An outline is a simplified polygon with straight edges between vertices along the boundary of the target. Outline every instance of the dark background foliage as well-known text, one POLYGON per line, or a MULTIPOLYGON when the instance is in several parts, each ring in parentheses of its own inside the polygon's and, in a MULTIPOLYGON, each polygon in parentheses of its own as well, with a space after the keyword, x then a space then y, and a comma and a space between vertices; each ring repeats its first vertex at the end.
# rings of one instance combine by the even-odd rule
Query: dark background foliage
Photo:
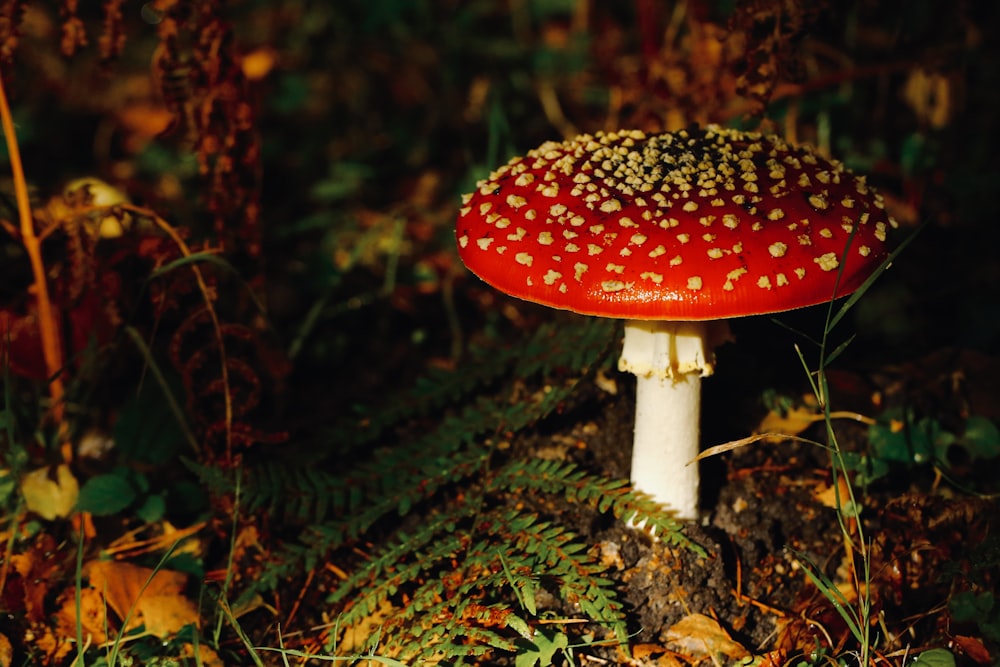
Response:
MULTIPOLYGON (((606 477, 628 476, 620 444, 631 387, 613 368, 617 330, 506 298, 465 272, 455 253, 453 225, 462 193, 507 159, 551 139, 630 126, 657 133, 709 122, 774 132, 842 160, 881 190, 900 225, 893 243, 920 233, 851 314, 851 343, 830 378, 844 409, 881 414, 875 432, 848 434, 860 478, 874 483, 868 512, 884 527, 885 569, 897 568, 910 519, 941 547, 914 578, 933 593, 892 618, 925 615, 918 640, 978 662, 996 660, 995 556, 974 511, 934 503, 997 492, 976 457, 996 462, 990 437, 967 433, 1000 419, 997 351, 1000 334, 998 114, 1000 107, 1000 10, 994 2, 742 0, 738 1, 432 0, 57 2, 0 2, 0 65, 14 120, 65 355, 66 401, 57 415, 39 348, 29 252, 23 250, 10 168, 0 174, 0 322, 6 328, 2 455, 4 635, 22 660, 65 661, 76 633, 55 620, 73 590, 77 539, 82 562, 122 553, 152 567, 175 529, 192 527, 198 543, 169 568, 188 571, 218 600, 232 598, 255 610, 240 618, 257 644, 276 646, 278 620, 304 650, 331 649, 338 613, 358 621, 363 600, 373 626, 384 619, 369 592, 387 581, 371 564, 413 538, 398 562, 417 563, 424 545, 468 532, 472 565, 496 567, 497 540, 510 535, 479 520, 527 517, 514 541, 551 529, 553 553, 564 534, 586 554, 570 550, 540 585, 554 614, 571 615, 574 586, 597 581, 598 544, 616 540, 607 515, 646 506, 630 496, 599 508, 595 489, 614 495, 606 477), (41 517, 21 482, 33 470, 55 471, 62 462, 84 489, 78 512, 41 517), (953 457, 944 495, 931 467, 917 465, 893 437, 895 423, 918 428, 953 457), (524 464, 561 437, 591 442, 553 469, 524 464), (69 185, 82 177, 100 180, 117 194, 111 203, 69 185), (51 552, 63 568, 44 588, 34 582, 51 552), (921 580, 940 565, 965 572, 947 585, 921 580), (81 453, 93 434, 117 444, 95 455, 81 453), (972 564, 955 555, 965 538, 980 545, 972 564), (118 238, 95 231, 108 216, 126 229, 118 238), (579 579, 557 570, 578 563, 579 579)), ((792 345, 816 362, 808 337, 822 330, 825 308, 733 322, 738 343, 719 350, 721 373, 705 386, 705 442, 745 437, 768 408, 759 397, 798 402, 806 384, 792 345)), ((535 655, 512 637, 512 589, 534 579, 516 571, 477 586, 471 564, 458 584, 444 577, 455 555, 442 547, 389 599, 461 591, 464 612, 421 606, 477 633, 444 652, 500 647, 515 655, 535 655)), ((689 535, 697 544, 721 541, 733 462, 706 462, 718 481, 706 491, 716 531, 689 535)), ((644 645, 666 641, 634 601, 620 623, 644 645)), ((627 602, 638 594, 624 580, 652 576, 646 551, 635 551, 626 574, 607 586, 627 602)), ((230 660, 250 659, 231 624, 204 639, 230 660)), ((816 456, 778 450, 742 462, 750 468, 789 460, 814 471, 816 456)), ((752 544, 772 556, 794 541, 773 531, 752 544)), ((721 619, 746 644, 766 632, 721 619)), ((734 576, 732 561, 721 559, 712 580, 734 576)), ((516 562, 542 569, 547 551, 516 562)), ((205 619, 226 618, 215 605, 203 604, 205 619)), ((851 650, 833 640, 824 651, 851 650)))

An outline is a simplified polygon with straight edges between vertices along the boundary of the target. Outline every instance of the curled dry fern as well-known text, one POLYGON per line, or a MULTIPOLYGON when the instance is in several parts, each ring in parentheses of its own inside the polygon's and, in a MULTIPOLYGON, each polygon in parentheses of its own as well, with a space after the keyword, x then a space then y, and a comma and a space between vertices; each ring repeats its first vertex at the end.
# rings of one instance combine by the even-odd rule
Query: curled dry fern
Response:
MULTIPOLYGON (((555 498, 652 528, 662 540, 696 549, 658 505, 622 480, 605 479, 566 462, 513 459, 493 450, 496 440, 516 437, 560 407, 572 404, 580 381, 609 359, 617 329, 613 321, 573 317, 573 326, 542 326, 519 345, 498 349, 482 348, 474 352, 475 363, 458 373, 433 370, 413 389, 392 401, 394 407, 340 425, 324 451, 263 462, 248 469, 243 498, 253 512, 265 512, 304 526, 298 541, 273 555, 244 595, 254 595, 333 557, 342 569, 357 559, 348 548, 366 538, 382 545, 333 590, 328 601, 341 629, 363 629, 372 618, 383 618, 377 652, 417 664, 431 660, 460 661, 492 651, 517 651, 517 640, 530 637, 533 619, 541 613, 535 597, 561 601, 553 612, 586 617, 600 628, 608 642, 626 642, 625 612, 593 549, 554 516, 543 517, 525 509, 524 496, 555 498), (344 468, 345 453, 358 462, 344 468)), ((337 635, 328 646, 335 651, 337 635)))

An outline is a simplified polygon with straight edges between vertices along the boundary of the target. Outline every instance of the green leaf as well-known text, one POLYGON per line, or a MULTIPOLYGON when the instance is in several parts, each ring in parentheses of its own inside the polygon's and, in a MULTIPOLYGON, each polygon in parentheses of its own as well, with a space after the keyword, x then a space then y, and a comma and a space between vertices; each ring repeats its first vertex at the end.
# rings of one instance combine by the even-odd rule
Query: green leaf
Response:
POLYGON ((878 423, 872 425, 869 429, 869 442, 873 459, 884 462, 890 461, 907 462, 911 460, 910 450, 907 440, 906 429, 897 429, 890 423, 885 423, 880 419, 878 423))
POLYGON ((964 434, 959 442, 968 452, 972 459, 986 459, 1000 456, 1000 430, 993 421, 985 417, 974 415, 968 418, 964 434))
POLYGON ((530 638, 532 634, 531 629, 523 619, 514 614, 510 614, 507 618, 507 627, 513 629, 522 637, 526 639, 530 638))
POLYGON ((911 667, 955 667, 956 662, 952 653, 946 649, 942 648, 935 648, 920 653, 910 664, 911 667))
POLYGON ((153 523, 162 519, 165 513, 166 507, 165 498, 161 495, 149 495, 136 511, 136 516, 147 523, 153 523))
POLYGON ((165 562, 165 569, 187 573, 197 579, 203 577, 205 573, 204 565, 198 557, 188 552, 174 553, 169 560, 165 562))
POLYGON ((533 642, 527 640, 519 639, 516 643, 519 649, 515 659, 515 667, 533 667, 537 664, 544 667, 552 664, 552 660, 557 650, 564 650, 568 648, 568 636, 557 629, 549 629, 543 628, 536 631, 533 642))
POLYGON ((919 464, 929 463, 936 458, 938 451, 945 452, 948 445, 948 435, 943 432, 938 421, 927 416, 917 423, 911 434, 912 462, 919 464), (942 443, 939 451, 939 443, 942 443))
POLYGON ((994 608, 995 600, 993 594, 987 591, 980 594, 969 591, 964 591, 954 595, 949 602, 949 610, 953 621, 960 623, 980 620, 986 618, 994 608))
POLYGON ((135 500, 136 494, 135 489, 129 481, 117 475, 110 474, 96 476, 88 480, 80 490, 76 507, 79 511, 89 512, 98 516, 105 516, 115 514, 125 509, 135 500))

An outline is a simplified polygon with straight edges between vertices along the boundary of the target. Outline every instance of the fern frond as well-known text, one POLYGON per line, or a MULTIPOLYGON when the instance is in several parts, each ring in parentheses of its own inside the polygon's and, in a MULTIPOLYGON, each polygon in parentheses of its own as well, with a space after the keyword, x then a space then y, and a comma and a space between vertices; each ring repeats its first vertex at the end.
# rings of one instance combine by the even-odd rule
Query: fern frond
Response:
POLYGON ((422 659, 444 655, 450 659, 469 655, 473 646, 487 646, 506 651, 515 650, 517 637, 528 634, 528 625, 507 601, 516 586, 519 600, 532 599, 529 611, 534 615, 534 592, 542 585, 556 591, 565 603, 581 611, 621 643, 627 640, 624 611, 611 580, 604 576, 604 568, 572 531, 517 509, 505 509, 480 518, 474 526, 463 528, 441 516, 414 534, 404 536, 385 549, 329 597, 330 602, 349 600, 340 615, 341 624, 348 629, 391 602, 394 611, 384 624, 383 646, 396 655, 422 659))
MULTIPOLYGON (((396 592, 397 585, 393 583, 400 571, 411 566, 418 572, 432 562, 436 562, 443 558, 456 557, 463 546, 462 540, 455 537, 454 532, 457 522, 474 514, 476 507, 464 505, 451 512, 440 514, 423 523, 413 534, 397 533, 392 543, 381 550, 378 556, 360 568, 329 596, 328 601, 334 603, 339 602, 353 591, 362 589, 367 597, 378 597, 379 601, 396 592), (391 578, 386 579, 386 574, 391 571, 391 578), (407 562, 410 557, 414 562, 407 562)), ((353 619, 348 611, 343 619, 344 623, 351 623, 353 619)), ((411 582, 416 579, 404 579, 411 582)))
MULTIPOLYGON (((511 402, 508 398, 512 390, 496 396, 480 396, 454 414, 444 417, 432 430, 407 442, 379 449, 377 454, 339 474, 322 471, 314 457, 272 461, 248 470, 245 485, 247 506, 253 511, 282 512, 286 520, 323 522, 329 510, 348 518, 344 537, 355 538, 385 515, 394 512, 404 514, 415 504, 430 497, 443 485, 459 481, 477 471, 490 451, 484 445, 484 438, 499 433, 519 431, 538 422, 572 397, 580 377, 574 376, 562 384, 550 385, 527 400, 511 402)), ((577 347, 564 358, 556 354, 551 360, 556 362, 570 360, 595 362, 596 353, 593 347, 585 359, 579 358, 581 348, 577 347)), ((525 370, 542 361, 526 362, 525 370)))
POLYGON ((505 603, 483 604, 483 600, 505 585, 503 572, 492 572, 490 558, 482 561, 470 554, 486 554, 495 551, 491 544, 481 541, 470 547, 468 531, 447 532, 455 529, 446 519, 425 526, 415 535, 404 537, 381 553, 335 591, 328 599, 334 602, 350 597, 338 620, 346 631, 378 610, 385 610, 387 601, 394 611, 384 624, 381 648, 405 659, 480 655, 491 647, 511 651, 514 646, 509 637, 499 634, 509 627, 524 627, 523 623, 505 603))
MULTIPOLYGON (((499 538, 510 542, 534 557, 533 564, 537 572, 544 572, 544 578, 556 580, 562 599, 577 607, 593 621, 609 629, 618 641, 624 643, 628 640, 623 607, 618 600, 611 580, 603 576, 605 568, 595 560, 583 542, 573 533, 564 527, 539 520, 534 516, 512 511, 505 516, 505 520, 494 524, 499 538)), ((507 555, 513 557, 518 553, 512 550, 507 555)))
POLYGON ((480 605, 473 599, 445 599, 427 607, 421 615, 420 622, 408 624, 409 633, 398 638, 406 641, 400 646, 401 654, 412 664, 423 664, 437 657, 450 661, 481 657, 497 650, 508 652, 516 650, 515 642, 499 633, 507 627, 510 611, 505 605, 480 605))
POLYGON ((361 415, 345 420, 328 433, 329 439, 345 452, 368 446, 382 438, 393 427, 460 401, 507 378, 529 378, 563 369, 582 373, 604 356, 615 337, 614 333, 619 326, 616 321, 600 318, 568 317, 560 322, 543 324, 527 338, 514 344, 506 340, 473 349, 469 357, 456 371, 432 368, 408 390, 394 397, 392 401, 375 409, 368 408, 361 415))
POLYGON ((532 620, 543 612, 584 614, 617 642, 627 642, 624 610, 611 579, 590 547, 566 526, 529 512, 519 500, 525 494, 554 497, 652 527, 663 540, 694 548, 662 508, 622 480, 604 479, 569 464, 551 461, 504 460, 494 450, 494 441, 516 437, 561 407, 572 403, 580 381, 598 364, 607 361, 615 324, 591 318, 570 329, 542 326, 514 349, 477 353, 481 363, 462 374, 435 371, 391 407, 365 416, 366 428, 350 433, 318 454, 314 451, 250 467, 243 488, 249 506, 293 521, 312 521, 297 541, 278 552, 246 593, 260 592, 297 573, 319 566, 329 554, 343 554, 349 562, 339 564, 350 573, 327 598, 343 632, 355 633, 375 620, 380 624, 379 652, 415 664, 483 658, 495 651, 518 651, 518 642, 532 636, 532 620), (357 558, 344 548, 372 533, 374 527, 389 534, 368 560, 349 567, 357 558), (553 593, 563 607, 538 610, 538 592, 553 593), (353 451, 349 468, 322 466, 342 451, 353 451), (423 514, 418 522, 406 519, 418 506, 423 514), (431 420, 418 419, 435 411, 446 413, 431 420))
POLYGON ((492 479, 496 487, 512 492, 522 492, 528 488, 548 494, 560 495, 570 502, 587 505, 600 512, 612 512, 615 517, 625 522, 643 526, 665 542, 692 550, 704 557, 706 553, 700 546, 690 541, 682 532, 682 524, 673 518, 669 511, 646 494, 631 487, 627 480, 606 478, 585 472, 570 462, 538 459, 512 460, 492 479))

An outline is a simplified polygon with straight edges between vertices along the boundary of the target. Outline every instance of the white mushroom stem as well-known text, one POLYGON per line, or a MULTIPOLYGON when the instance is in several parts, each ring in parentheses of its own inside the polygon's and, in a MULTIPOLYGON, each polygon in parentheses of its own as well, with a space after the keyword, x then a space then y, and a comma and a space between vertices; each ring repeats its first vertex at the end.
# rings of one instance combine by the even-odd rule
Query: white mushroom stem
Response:
POLYGON ((618 369, 637 375, 636 411, 631 478, 636 488, 652 495, 654 499, 672 509, 681 520, 697 518, 699 480, 698 465, 693 461, 699 454, 700 379, 713 373, 714 346, 729 337, 726 322, 691 322, 627 321, 625 328, 625 339, 618 369))

